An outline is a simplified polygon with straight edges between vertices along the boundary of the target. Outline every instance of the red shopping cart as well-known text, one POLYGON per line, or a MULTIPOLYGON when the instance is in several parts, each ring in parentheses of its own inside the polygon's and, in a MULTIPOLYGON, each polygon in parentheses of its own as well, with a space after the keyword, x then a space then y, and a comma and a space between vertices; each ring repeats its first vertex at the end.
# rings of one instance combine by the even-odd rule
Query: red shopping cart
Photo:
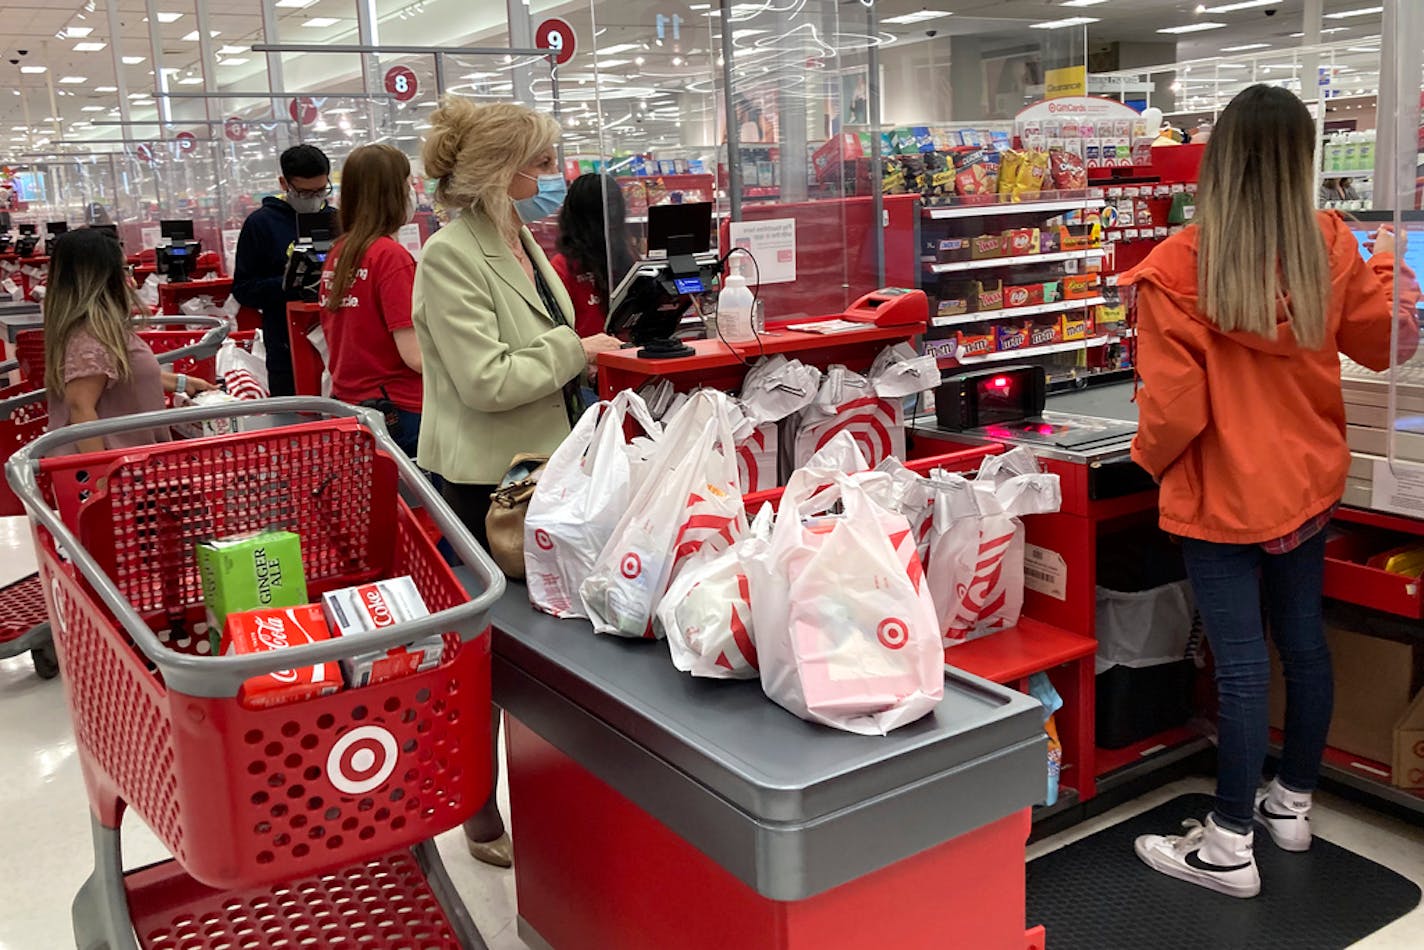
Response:
POLYGON ((42 436, 10 459, 6 474, 35 524, 37 553, 92 811, 97 867, 73 904, 75 934, 80 948, 333 947, 484 947, 430 839, 471 816, 490 792, 490 664, 486 614, 504 590, 503 577, 422 475, 391 441, 375 413, 322 399, 291 398, 141 415, 71 427, 42 436), (198 540, 275 526, 300 533, 310 593, 409 573, 434 614, 358 639, 337 639, 256 655, 207 657, 202 594, 191 550, 198 540), (248 678, 409 644, 438 631, 446 638, 442 663, 430 671, 283 706, 249 709, 241 695, 248 678), (91 455, 48 457, 55 449, 80 439, 160 424, 268 414, 309 420, 264 430, 91 455), (125 874, 118 826, 125 807, 134 809, 171 851, 174 859, 125 874), (422 502, 484 589, 471 601, 415 520, 398 487, 422 502))
MULTIPOLYGON (((39 576, 33 575, 0 589, 0 660, 29 652, 37 675, 45 679, 53 678, 59 670, 39 576)), ((43 434, 48 425, 47 396, 43 388, 43 349, 41 340, 38 375, 18 386, 0 389, 0 465, 9 459, 17 450, 43 434)), ((156 351, 160 364, 172 365, 179 372, 196 373, 206 360, 208 366, 227 334, 227 324, 218 318, 183 318, 194 323, 181 330, 142 331, 156 351)), ((0 517, 23 515, 26 509, 6 483, 0 482, 0 517)), ((17 361, 0 363, 0 379, 17 368, 17 361)))
MULTIPOLYGON (((230 335, 236 339, 250 341, 253 335, 251 331, 229 334, 231 324, 225 318, 206 316, 148 317, 137 325, 137 335, 146 342, 163 363, 174 371, 212 380, 215 374, 214 358, 219 344, 230 335), (164 354, 173 354, 164 360, 164 354)), ((15 338, 15 359, 23 380, 36 388, 44 385, 45 362, 43 329, 21 331, 15 338)), ((0 366, 1 376, 9 363, 0 366)))

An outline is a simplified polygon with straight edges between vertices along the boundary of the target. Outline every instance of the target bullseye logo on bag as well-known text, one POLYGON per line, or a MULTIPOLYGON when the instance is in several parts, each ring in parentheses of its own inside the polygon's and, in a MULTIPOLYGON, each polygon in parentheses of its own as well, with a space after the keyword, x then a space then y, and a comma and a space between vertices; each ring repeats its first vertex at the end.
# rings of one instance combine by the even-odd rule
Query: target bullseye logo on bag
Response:
POLYGON ((898 618, 891 617, 882 621, 877 628, 877 637, 880 643, 891 650, 899 650, 907 644, 909 639, 909 630, 907 624, 898 618))
POLYGON ((378 787, 388 779, 395 769, 399 756, 396 740, 384 727, 368 725, 355 728, 345 734, 334 744, 327 757, 326 772, 331 784, 340 792, 351 795, 364 794, 378 787))
POLYGON ((956 611, 945 633, 946 638, 952 640, 964 639, 979 623, 982 618, 994 617, 1006 603, 1007 593, 1003 578, 1004 561, 1012 546, 1016 533, 1011 530, 1005 535, 981 539, 973 579, 966 585, 959 585, 956 594, 956 611))
POLYGON ((553 549, 554 545, 552 540, 548 532, 542 528, 536 530, 533 534, 535 542, 539 549, 549 551, 553 549))
POLYGON ((621 572, 624 577, 631 580, 637 578, 642 572, 642 563, 640 557, 635 553, 629 552, 624 555, 621 562, 621 572))

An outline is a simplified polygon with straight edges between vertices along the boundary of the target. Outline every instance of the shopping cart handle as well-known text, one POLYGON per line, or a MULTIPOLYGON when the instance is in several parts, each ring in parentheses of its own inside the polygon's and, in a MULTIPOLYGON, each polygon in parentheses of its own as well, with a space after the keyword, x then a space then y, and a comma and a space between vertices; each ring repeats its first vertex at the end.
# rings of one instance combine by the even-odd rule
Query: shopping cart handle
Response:
POLYGON ((250 416, 288 414, 357 419, 370 431, 380 449, 395 461, 403 485, 419 499, 460 558, 472 570, 484 589, 469 602, 422 618, 360 636, 361 653, 392 649, 441 632, 456 631, 464 640, 479 637, 485 626, 484 617, 505 591, 505 576, 445 503, 422 472, 405 456, 385 429, 383 416, 375 411, 317 397, 288 397, 166 410, 73 425, 49 432, 16 451, 6 466, 6 477, 32 519, 43 525, 144 654, 158 666, 169 689, 198 697, 234 697, 249 678, 351 657, 353 645, 338 638, 268 653, 202 658, 172 651, 162 644, 109 577, 40 494, 38 479, 40 462, 60 448, 79 441, 152 428, 250 416))
POLYGON ((166 327, 185 329, 204 326, 208 328, 201 338, 193 343, 157 354, 158 362, 162 365, 169 365, 185 358, 205 358, 216 353, 234 326, 226 318, 203 315, 187 316, 159 316, 147 318, 142 325, 141 329, 162 329, 166 327))

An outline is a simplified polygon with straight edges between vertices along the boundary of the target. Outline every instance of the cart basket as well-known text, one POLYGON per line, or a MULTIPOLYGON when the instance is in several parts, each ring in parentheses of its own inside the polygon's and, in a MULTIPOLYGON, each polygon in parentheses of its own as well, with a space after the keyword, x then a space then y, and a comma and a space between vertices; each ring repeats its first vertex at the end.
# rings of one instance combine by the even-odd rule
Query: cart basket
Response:
POLYGON ((491 787, 488 611, 504 590, 504 578, 420 472, 392 442, 378 414, 327 399, 289 398, 151 413, 73 426, 44 435, 11 457, 6 474, 35 525, 37 552, 91 805, 101 825, 115 829, 126 804, 138 812, 189 874, 210 886, 229 889, 266 884, 384 855, 458 825, 482 805, 491 787), (276 527, 301 536, 309 593, 411 574, 432 615, 375 632, 252 655, 210 656, 193 545, 203 540, 276 527), (445 636, 442 662, 429 671, 271 708, 251 708, 242 687, 249 678, 412 644, 434 633, 445 636), (232 435, 87 455, 47 457, 60 446, 133 428, 288 413, 316 420, 232 435), (401 498, 397 484, 418 498, 484 589, 471 600, 401 498))

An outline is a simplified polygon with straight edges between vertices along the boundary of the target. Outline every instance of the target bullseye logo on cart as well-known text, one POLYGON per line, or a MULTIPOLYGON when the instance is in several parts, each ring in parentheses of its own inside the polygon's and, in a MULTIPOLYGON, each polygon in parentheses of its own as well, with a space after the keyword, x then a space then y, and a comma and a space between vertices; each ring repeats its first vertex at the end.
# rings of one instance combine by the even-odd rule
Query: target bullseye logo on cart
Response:
POLYGON ((546 530, 541 528, 536 530, 534 534, 534 539, 537 546, 542 550, 548 551, 553 549, 554 545, 550 536, 546 530))
POLYGON ((59 580, 57 576, 51 579, 51 601, 53 609, 54 633, 64 632, 67 628, 67 621, 64 611, 64 607, 59 580))
POLYGON ((883 646, 892 650, 899 650, 907 644, 909 633, 908 626, 904 621, 894 617, 890 617, 882 621, 877 628, 877 637, 883 646))
POLYGON ((351 795, 363 794, 377 788, 390 777, 398 761, 398 747, 395 739, 389 731, 380 726, 368 725, 355 728, 342 736, 333 746, 328 755, 326 769, 331 784, 340 792, 351 795))
POLYGON ((642 573, 642 564, 641 559, 636 553, 630 552, 623 556, 620 567, 622 575, 629 580, 635 579, 642 573))

